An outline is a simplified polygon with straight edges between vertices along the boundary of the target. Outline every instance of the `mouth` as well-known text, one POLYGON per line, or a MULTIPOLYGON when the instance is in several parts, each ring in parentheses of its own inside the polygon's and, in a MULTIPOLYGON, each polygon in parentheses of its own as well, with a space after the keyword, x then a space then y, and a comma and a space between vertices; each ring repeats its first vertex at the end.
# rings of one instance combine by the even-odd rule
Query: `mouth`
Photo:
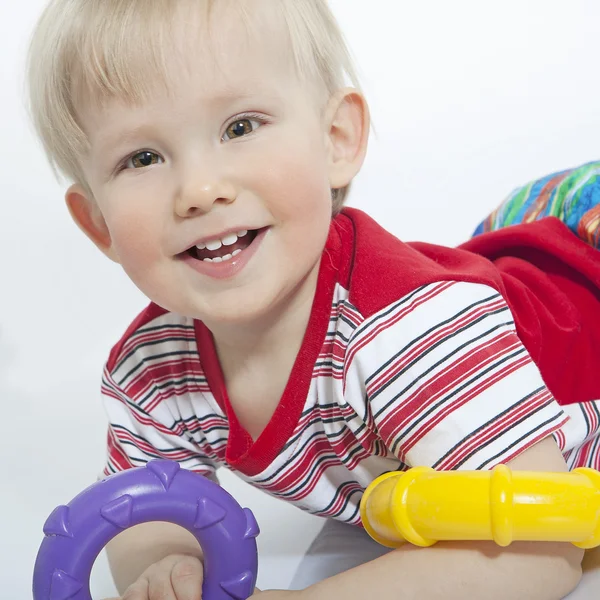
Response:
POLYGON ((201 262, 214 263, 227 262, 233 259, 239 254, 250 246, 262 229, 243 231, 231 234, 219 240, 212 240, 204 244, 199 244, 188 249, 185 254, 201 262))

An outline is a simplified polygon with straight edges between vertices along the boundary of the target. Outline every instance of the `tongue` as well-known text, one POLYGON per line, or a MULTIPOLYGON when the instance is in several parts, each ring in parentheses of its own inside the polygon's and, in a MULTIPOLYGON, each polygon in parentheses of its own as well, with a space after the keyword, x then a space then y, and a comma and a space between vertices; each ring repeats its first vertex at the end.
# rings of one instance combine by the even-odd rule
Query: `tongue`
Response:
POLYGON ((207 258, 213 259, 217 257, 222 257, 232 253, 237 250, 243 250, 250 245, 256 235, 256 232, 251 231, 231 245, 223 246, 217 250, 212 251, 207 249, 196 249, 196 257, 200 260, 207 258))

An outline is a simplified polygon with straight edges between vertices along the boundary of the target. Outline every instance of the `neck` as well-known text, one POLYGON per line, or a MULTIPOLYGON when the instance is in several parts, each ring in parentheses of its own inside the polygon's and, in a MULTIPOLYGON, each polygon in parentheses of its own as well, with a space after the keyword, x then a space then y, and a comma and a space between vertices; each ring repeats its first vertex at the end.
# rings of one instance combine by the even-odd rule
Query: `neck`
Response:
POLYGON ((290 297, 275 309, 271 309, 264 316, 246 324, 219 324, 209 327, 213 335, 217 352, 224 372, 230 373, 263 360, 274 360, 276 364, 282 361, 287 362, 290 357, 295 358, 300 348, 310 317, 318 279, 319 262, 315 266, 290 297))

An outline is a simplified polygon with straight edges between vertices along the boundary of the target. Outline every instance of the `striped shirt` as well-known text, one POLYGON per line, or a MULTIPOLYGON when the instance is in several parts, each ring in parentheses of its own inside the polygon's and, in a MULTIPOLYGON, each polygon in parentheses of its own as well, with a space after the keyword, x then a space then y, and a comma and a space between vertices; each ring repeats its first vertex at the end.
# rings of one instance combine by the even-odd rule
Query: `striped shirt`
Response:
POLYGON ((142 465, 155 457, 176 460, 185 468, 213 477, 218 466, 229 467, 250 483, 309 512, 359 524, 359 501, 366 486, 381 473, 423 465, 441 469, 489 469, 512 458, 552 434, 572 467, 583 466, 600 467, 600 393, 582 402, 564 396, 558 402, 546 383, 543 365, 537 364, 523 341, 526 322, 515 312, 525 291, 504 284, 502 270, 485 257, 466 250, 400 242, 357 209, 345 209, 332 223, 320 270, 308 329, 279 405, 260 437, 254 441, 238 421, 228 399, 212 337, 202 322, 168 312, 152 304, 136 319, 112 351, 104 371, 102 393, 109 420, 107 474, 142 465))

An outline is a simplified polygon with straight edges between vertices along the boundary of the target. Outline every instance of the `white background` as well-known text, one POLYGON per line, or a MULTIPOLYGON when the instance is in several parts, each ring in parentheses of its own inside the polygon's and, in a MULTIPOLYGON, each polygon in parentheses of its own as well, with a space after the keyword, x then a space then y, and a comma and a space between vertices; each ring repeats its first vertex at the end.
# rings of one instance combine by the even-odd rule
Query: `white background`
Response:
MULTIPOLYGON (((365 166, 354 187, 350 204, 363 208, 401 238, 452 244, 467 238, 478 222, 513 188, 533 178, 600 157, 600 79, 598 75, 600 6, 598 0, 506 0, 499 2, 475 0, 337 0, 332 2, 359 64, 377 130, 365 166)), ((0 597, 14 600, 29 599, 31 572, 45 518, 56 505, 67 502, 93 481, 103 462, 105 423, 98 392, 101 368, 108 351, 146 301, 114 264, 106 260, 71 223, 61 198, 66 185, 55 182, 26 120, 22 98, 23 56, 29 32, 44 0, 0 0, 0 399, 3 416, 0 437, 0 597)), ((319 521, 245 487, 228 473, 223 481, 239 500, 253 508, 262 527, 260 583, 267 586, 286 586, 298 557, 321 525, 319 521)), ((92 587, 97 598, 113 593, 105 563, 101 559, 94 570, 92 587)))

